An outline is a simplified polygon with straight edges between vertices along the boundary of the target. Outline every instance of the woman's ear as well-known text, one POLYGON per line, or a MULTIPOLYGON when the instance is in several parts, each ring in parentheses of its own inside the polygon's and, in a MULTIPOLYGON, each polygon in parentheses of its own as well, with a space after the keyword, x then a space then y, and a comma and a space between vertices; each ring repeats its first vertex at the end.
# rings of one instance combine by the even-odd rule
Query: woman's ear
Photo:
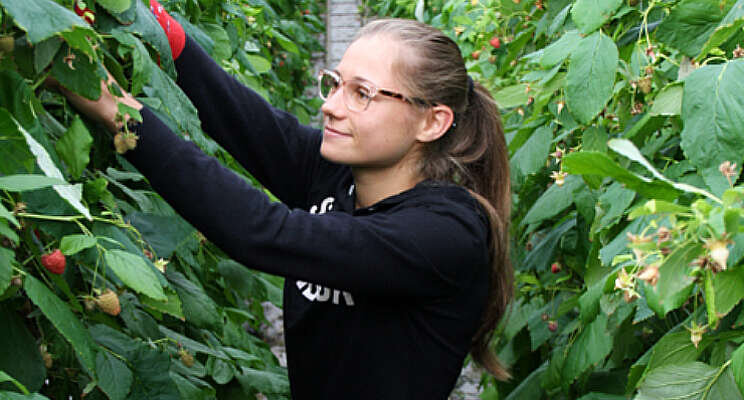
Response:
POLYGON ((449 130, 454 121, 454 113, 449 106, 439 104, 431 107, 425 111, 421 125, 421 129, 415 138, 420 142, 431 142, 437 140, 449 130))

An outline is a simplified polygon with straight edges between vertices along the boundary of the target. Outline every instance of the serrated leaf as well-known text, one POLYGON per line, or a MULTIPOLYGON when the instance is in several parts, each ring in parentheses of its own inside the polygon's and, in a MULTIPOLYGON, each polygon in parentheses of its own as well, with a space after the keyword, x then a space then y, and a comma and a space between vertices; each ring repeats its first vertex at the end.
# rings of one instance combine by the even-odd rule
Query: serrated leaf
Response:
POLYGON ((522 177, 534 173, 544 166, 547 159, 553 137, 553 132, 551 127, 547 125, 537 129, 523 145, 515 152, 510 161, 511 171, 513 171, 515 176, 522 177))
POLYGON ((62 40, 56 37, 52 37, 39 43, 34 48, 34 70, 38 73, 42 73, 49 65, 62 44, 62 40))
POLYGON ((610 177, 624 184, 626 188, 631 189, 648 198, 657 198, 670 201, 675 199, 679 194, 672 186, 665 182, 653 181, 647 178, 636 175, 623 168, 605 153, 589 151, 571 153, 563 157, 563 164, 564 170, 570 174, 592 175, 596 175, 604 177, 610 177))
POLYGON ((664 317, 668 312, 677 308, 687 301, 694 284, 694 278, 689 275, 690 264, 702 251, 701 245, 696 243, 688 243, 674 250, 663 262, 659 268, 659 278, 656 286, 647 286, 645 292, 646 297, 649 307, 655 311, 659 316, 664 317))
MULTIPOLYGON (((64 177, 52 160, 46 150, 21 126, 13 119, 5 109, 0 109, 0 119, 5 118, 15 122, 17 128, 22 134, 25 139, 29 149, 34 156, 39 167, 48 177, 55 178, 64 181, 64 177)), ((53 185, 54 190, 73 207, 88 219, 92 220, 90 213, 86 206, 82 204, 82 184, 71 185, 67 184, 65 185, 53 185)))
POLYGON ((61 32, 70 30, 74 27, 79 27, 87 30, 90 34, 94 34, 85 21, 70 10, 62 6, 51 0, 0 0, 0 3, 13 18, 16 24, 23 30, 27 32, 28 40, 33 44, 38 43, 52 36, 61 32))
MULTIPOLYGON (((26 326, 26 321, 11 307, 9 302, 0 303, 0 318, 3 322, 3 333, 2 344, 7 350, 0 352, 0 373, 4 372, 11 375, 11 379, 4 379, 0 374, 0 382, 7 381, 14 382, 25 390, 37 391, 41 389, 46 375, 46 371, 36 339, 26 326)), ((0 385, 4 388, 8 385, 0 385)))
POLYGON ((573 382, 577 377, 588 369, 593 365, 598 365, 609 354, 612 349, 612 337, 607 330, 607 317, 603 314, 599 314, 595 320, 583 329, 576 340, 571 346, 567 355, 562 373, 564 380, 568 382, 573 382))
POLYGON ((66 163, 73 178, 79 179, 90 160, 89 152, 93 143, 93 138, 80 117, 76 116, 69 128, 61 138, 57 142, 55 147, 59 156, 66 163))
POLYGON ((615 11, 623 4, 623 0, 577 0, 571 10, 571 15, 576 25, 583 34, 588 34, 594 31, 606 23, 612 16, 615 11))
POLYGON ((744 25, 744 0, 739 0, 729 11, 705 43, 700 53, 696 59, 699 61, 709 54, 712 50, 725 42, 732 36, 741 30, 744 25))
POLYGON ((80 234, 70 235, 64 236, 61 240, 60 245, 60 249, 64 255, 72 255, 77 253, 81 251, 94 246, 98 243, 96 237, 80 234))
MULTIPOLYGON (((740 59, 717 65, 707 65, 694 71, 685 81, 684 95, 682 106, 682 118, 684 125, 681 135, 681 146, 685 154, 698 170, 714 194, 720 194, 729 187, 728 181, 718 170, 720 164, 725 161, 738 162, 744 159, 744 132, 741 128, 744 124, 744 98, 740 95, 744 90, 744 60, 740 59)), ((731 178, 735 182, 739 175, 739 168, 731 178)))
POLYGON ((51 72, 53 77, 58 80, 61 85, 67 89, 84 97, 91 100, 97 100, 101 95, 101 81, 106 79, 106 73, 102 66, 96 61, 91 61, 86 55, 79 51, 63 46, 62 50, 58 53, 52 65, 51 72))
POLYGON ((578 121, 587 124, 604 108, 607 102, 612 96, 619 56, 617 48, 614 42, 600 31, 582 39, 571 55, 567 76, 567 81, 565 89, 567 106, 572 115, 576 117, 578 121))
POLYGON ((68 305, 61 300, 42 283, 31 275, 26 275, 24 282, 24 288, 30 300, 34 303, 61 334, 72 346, 76 354, 85 367, 90 371, 95 371, 95 357, 94 353, 96 346, 92 338, 78 317, 73 313, 68 305))
POLYGON ((535 223, 552 217, 560 213, 572 204, 573 200, 573 191, 584 183, 577 176, 568 176, 562 186, 555 184, 548 188, 532 206, 522 221, 522 225, 535 223))
POLYGON ((261 56, 250 54, 246 54, 245 57, 253 68, 257 74, 265 73, 271 70, 271 63, 263 57, 261 56))
POLYGON ((673 398, 694 400, 707 398, 712 386, 717 383, 721 375, 718 368, 699 362, 690 362, 682 364, 670 364, 650 371, 640 388, 635 400, 648 400, 669 399, 673 398))
POLYGON ((744 268, 740 266, 736 266, 715 274, 712 281, 712 285, 715 291, 715 314, 720 317, 727 315, 744 297, 744 268))
POLYGON ((232 55, 230 41, 227 33, 221 25, 213 23, 205 23, 200 26, 202 30, 210 36, 214 42, 214 46, 211 54, 218 63, 223 60, 229 59, 232 55))
POLYGON ((254 390, 268 394, 289 394, 289 383, 286 375, 269 371, 265 371, 249 368, 242 368, 242 372, 235 376, 240 384, 244 387, 244 390, 254 390))
POLYGON ((131 371, 124 362, 113 356, 107 351, 102 350, 98 352, 96 359, 96 373, 98 380, 98 385, 105 394, 112 400, 124 400, 129 392, 133 381, 133 375, 131 371))
POLYGON ((669 15, 664 18, 656 31, 656 36, 662 43, 680 50, 689 57, 696 57, 703 46, 715 29, 723 15, 719 2, 712 0, 682 0, 672 9, 669 15))
POLYGON ((200 327, 213 327, 218 326, 221 322, 221 314, 216 303, 198 286, 184 277, 182 273, 168 271, 167 277, 181 300, 186 320, 200 327))
POLYGON ((107 250, 104 255, 105 261, 109 267, 123 283, 135 291, 143 294, 156 300, 167 300, 158 278, 150 267, 141 256, 120 250, 107 250))

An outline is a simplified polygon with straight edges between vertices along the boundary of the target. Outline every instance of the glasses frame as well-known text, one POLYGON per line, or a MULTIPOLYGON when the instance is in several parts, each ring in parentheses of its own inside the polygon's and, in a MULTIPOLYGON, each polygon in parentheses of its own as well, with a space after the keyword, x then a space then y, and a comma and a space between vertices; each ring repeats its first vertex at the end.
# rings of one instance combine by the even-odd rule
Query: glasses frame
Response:
POLYGON ((358 83, 368 89, 370 93, 364 107, 360 110, 353 109, 349 104, 346 95, 343 96, 344 103, 349 111, 361 112, 366 111, 370 103, 378 94, 405 102, 415 106, 421 106, 426 107, 431 106, 430 102, 419 98, 409 97, 402 94, 388 89, 380 88, 371 82, 359 79, 344 80, 341 76, 339 72, 335 70, 321 69, 318 75, 318 89, 319 97, 326 102, 330 97, 347 83, 352 82, 358 83), (324 76, 329 76, 337 82, 337 86, 331 90, 328 96, 323 96, 322 84, 324 76))

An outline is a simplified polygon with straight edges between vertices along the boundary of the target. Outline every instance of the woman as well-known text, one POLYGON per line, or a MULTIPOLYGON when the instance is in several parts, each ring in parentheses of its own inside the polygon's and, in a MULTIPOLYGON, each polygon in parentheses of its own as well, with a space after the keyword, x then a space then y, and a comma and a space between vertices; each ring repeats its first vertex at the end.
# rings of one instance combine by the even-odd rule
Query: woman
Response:
MULTIPOLYGON (((144 121, 133 129, 139 137, 137 147, 125 155, 178 212, 231 257, 249 267, 286 277, 284 291, 285 330, 291 391, 294 399, 446 399, 453 387, 468 352, 499 379, 508 376, 488 348, 489 339, 512 294, 511 271, 507 255, 507 224, 510 204, 508 159, 497 108, 485 89, 469 80, 457 45, 439 31, 414 21, 382 20, 365 26, 334 71, 322 71, 320 79, 324 125, 322 132, 299 124, 293 116, 272 107, 227 74, 152 0, 154 13, 168 33, 178 73, 178 83, 198 109, 205 130, 283 202, 271 203, 266 196, 193 145, 174 135, 152 112, 127 94, 120 100, 140 110, 144 121)), ((115 120, 117 99, 104 89, 102 97, 94 103, 68 93, 74 104, 114 132, 120 129, 115 120)))

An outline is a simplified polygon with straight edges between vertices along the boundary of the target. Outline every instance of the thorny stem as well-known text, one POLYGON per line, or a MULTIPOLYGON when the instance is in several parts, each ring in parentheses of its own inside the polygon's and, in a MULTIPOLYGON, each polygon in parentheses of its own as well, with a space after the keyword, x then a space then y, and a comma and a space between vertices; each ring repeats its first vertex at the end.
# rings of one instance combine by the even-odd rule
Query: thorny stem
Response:
POLYGON ((650 36, 648 30, 648 16, 650 12, 653 8, 655 6, 656 0, 651 0, 646 10, 642 13, 643 15, 642 29, 639 33, 639 40, 641 39, 640 35, 645 32, 646 43, 647 41, 647 47, 651 46, 650 36))
POLYGON ((38 80, 32 84, 31 89, 31 90, 35 92, 37 88, 47 80, 47 79, 51 74, 51 69, 50 69, 41 76, 40 76, 38 80))
MULTIPOLYGON (((55 221, 62 222, 74 222, 78 223, 79 220, 86 218, 86 217, 82 215, 68 216, 55 216, 39 214, 25 213, 18 213, 17 216, 19 217, 35 219, 55 221)), ((108 223, 122 228, 129 228, 132 226, 127 223, 120 220, 109 219, 93 216, 91 220, 95 221, 108 223)))

